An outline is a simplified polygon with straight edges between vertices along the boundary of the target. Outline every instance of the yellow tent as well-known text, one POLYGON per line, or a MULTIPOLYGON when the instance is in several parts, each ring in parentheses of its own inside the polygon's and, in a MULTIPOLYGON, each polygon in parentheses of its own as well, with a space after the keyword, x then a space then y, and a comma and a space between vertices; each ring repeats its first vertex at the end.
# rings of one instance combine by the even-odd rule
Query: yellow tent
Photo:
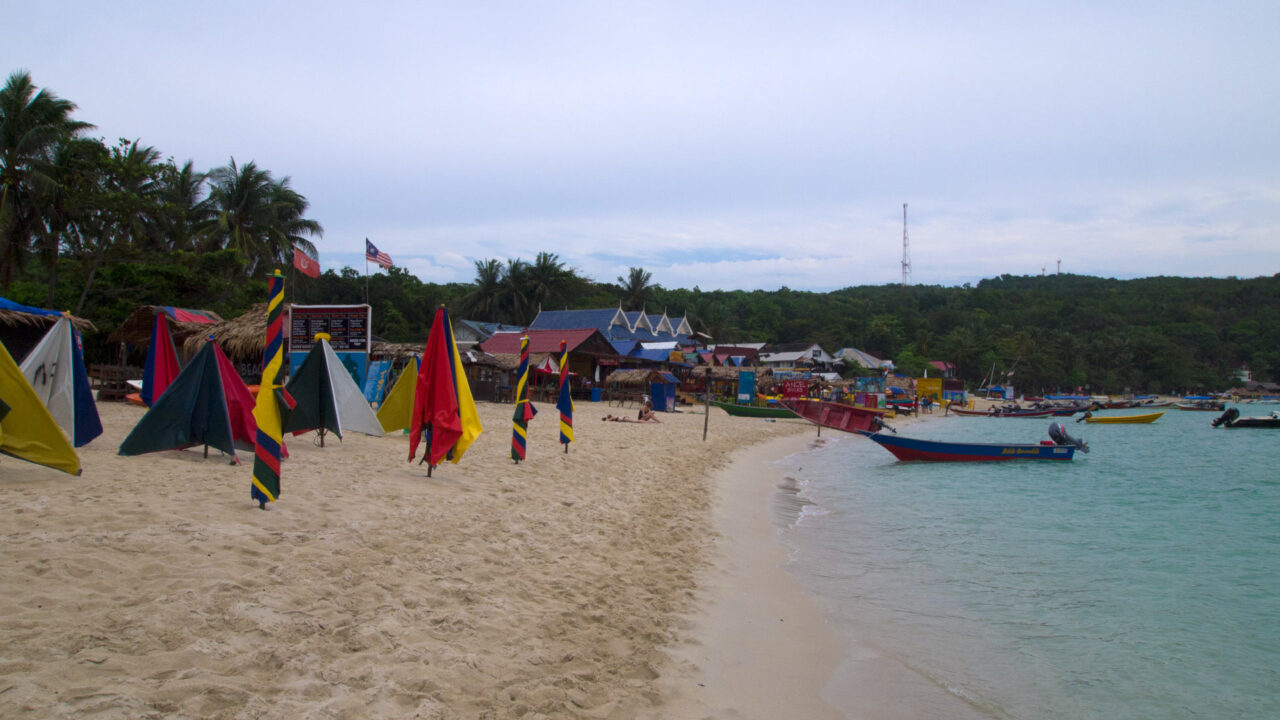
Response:
POLYGON ((407 429, 410 425, 417 381, 418 369, 418 359, 414 357, 401 373, 396 382, 385 398, 376 415, 385 432, 392 432, 396 430, 407 429))
POLYGON ((0 420, 0 452, 78 476, 81 472, 78 456, 5 347, 0 342, 0 401, 9 408, 0 420))

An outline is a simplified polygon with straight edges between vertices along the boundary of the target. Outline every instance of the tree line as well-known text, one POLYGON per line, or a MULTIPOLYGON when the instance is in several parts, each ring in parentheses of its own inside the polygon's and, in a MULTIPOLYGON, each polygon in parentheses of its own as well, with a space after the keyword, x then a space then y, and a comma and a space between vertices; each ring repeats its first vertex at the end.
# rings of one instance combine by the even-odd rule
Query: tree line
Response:
MULTIPOLYGON (((1070 275, 992 278, 971 286, 861 286, 828 292, 668 289, 655 282, 651 272, 635 266, 612 282, 599 282, 544 250, 531 260, 487 258, 475 261, 475 277, 470 283, 426 284, 399 267, 365 277, 349 266, 313 279, 292 272, 286 300, 306 304, 369 302, 373 307, 373 333, 391 341, 424 341, 435 306, 449 305, 455 318, 527 325, 541 309, 620 307, 688 318, 694 329, 719 342, 818 342, 829 351, 853 346, 894 360, 903 371, 920 375, 929 360, 949 360, 968 383, 1011 378, 1019 387, 1037 390, 1085 388, 1103 392, 1160 392, 1228 387, 1237 368, 1246 363, 1258 379, 1280 381, 1280 276, 1247 279, 1153 278, 1126 281, 1070 275)), ((101 330, 85 338, 91 363, 115 358, 104 338, 139 304, 160 304, 209 309, 231 318, 264 299, 267 269, 290 266, 294 247, 314 255, 311 239, 323 236, 320 222, 307 217, 308 200, 289 183, 251 161, 200 171, 189 161, 179 164, 137 139, 110 143, 89 136, 93 126, 73 118, 75 104, 35 85, 27 72, 14 72, 0 91, 0 287, 11 300, 87 315, 101 330)))

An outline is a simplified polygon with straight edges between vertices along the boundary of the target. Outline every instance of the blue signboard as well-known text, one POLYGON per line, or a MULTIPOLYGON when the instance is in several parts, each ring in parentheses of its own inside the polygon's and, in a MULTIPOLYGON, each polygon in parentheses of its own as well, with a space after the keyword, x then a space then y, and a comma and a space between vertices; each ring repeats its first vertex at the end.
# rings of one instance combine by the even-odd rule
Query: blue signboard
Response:
POLYGON ((369 362, 362 389, 364 395, 367 401, 380 403, 383 397, 386 380, 392 365, 392 360, 378 360, 369 362))
POLYGON ((739 373, 737 396, 737 402, 741 404, 747 404, 752 403, 755 395, 755 371, 744 371, 739 373))

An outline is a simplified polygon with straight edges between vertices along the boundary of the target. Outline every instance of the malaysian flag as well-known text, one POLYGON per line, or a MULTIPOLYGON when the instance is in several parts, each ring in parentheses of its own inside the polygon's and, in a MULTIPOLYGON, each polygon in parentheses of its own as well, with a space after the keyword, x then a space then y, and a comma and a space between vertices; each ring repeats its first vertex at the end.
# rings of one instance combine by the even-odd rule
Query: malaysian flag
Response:
POLYGON ((391 258, 387 253, 380 251, 366 238, 366 260, 371 261, 384 268, 391 268, 394 264, 391 258))

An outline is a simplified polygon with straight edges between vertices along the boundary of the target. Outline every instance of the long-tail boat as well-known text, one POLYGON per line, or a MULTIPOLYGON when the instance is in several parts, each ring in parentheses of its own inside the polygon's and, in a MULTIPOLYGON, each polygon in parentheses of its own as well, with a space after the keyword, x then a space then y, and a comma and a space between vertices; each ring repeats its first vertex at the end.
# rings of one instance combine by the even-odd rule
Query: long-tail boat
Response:
POLYGON ((849 432, 867 431, 875 429, 875 421, 883 417, 887 411, 880 409, 812 399, 794 398, 781 401, 792 413, 821 426, 849 432))

